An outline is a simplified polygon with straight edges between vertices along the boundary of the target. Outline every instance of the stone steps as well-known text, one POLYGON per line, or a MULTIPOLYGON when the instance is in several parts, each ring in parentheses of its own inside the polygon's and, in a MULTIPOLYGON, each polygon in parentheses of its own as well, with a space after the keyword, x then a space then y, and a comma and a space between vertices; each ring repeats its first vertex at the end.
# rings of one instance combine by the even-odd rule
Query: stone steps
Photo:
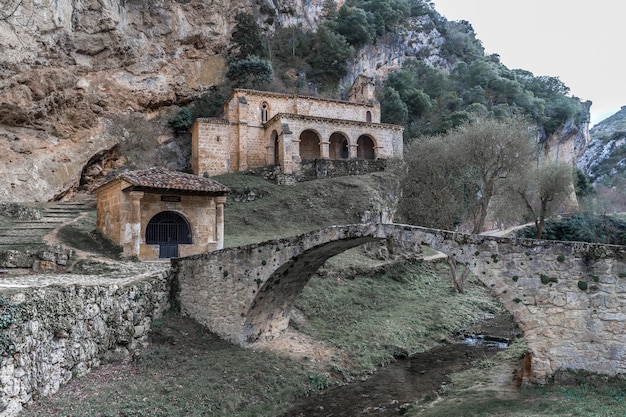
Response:
POLYGON ((11 226, 6 226, 0 227, 0 250, 37 250, 47 247, 43 238, 56 228, 73 221, 83 213, 95 211, 94 203, 96 198, 92 196, 83 196, 79 199, 74 201, 46 203, 43 207, 42 217, 37 220, 15 220, 11 222, 11 226))
POLYGON ((42 242, 33 242, 25 244, 14 243, 8 244, 4 244, 0 243, 0 252, 10 250, 14 250, 18 251, 23 252, 29 251, 34 252, 48 248, 48 246, 45 242, 41 241, 42 242))
POLYGON ((0 235, 0 245, 4 245, 7 246, 20 244, 18 245, 43 243, 43 235, 27 236, 16 236, 0 235))
POLYGON ((54 230, 54 227, 36 227, 38 228, 31 227, 26 228, 15 228, 4 230, 0 230, 0 237, 4 236, 9 237, 20 237, 24 236, 24 237, 28 236, 33 237, 41 237, 46 234, 54 230))

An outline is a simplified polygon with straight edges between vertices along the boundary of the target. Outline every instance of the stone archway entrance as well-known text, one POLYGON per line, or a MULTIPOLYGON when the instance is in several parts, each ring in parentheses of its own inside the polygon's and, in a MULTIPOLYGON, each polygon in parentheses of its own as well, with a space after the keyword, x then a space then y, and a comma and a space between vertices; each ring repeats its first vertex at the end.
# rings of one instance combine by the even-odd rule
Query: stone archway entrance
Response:
POLYGON ((174 258, 179 256, 178 244, 192 244, 192 235, 190 226, 186 219, 181 215, 172 211, 165 211, 159 213, 152 217, 147 226, 146 231, 146 244, 159 245, 159 258, 174 258))

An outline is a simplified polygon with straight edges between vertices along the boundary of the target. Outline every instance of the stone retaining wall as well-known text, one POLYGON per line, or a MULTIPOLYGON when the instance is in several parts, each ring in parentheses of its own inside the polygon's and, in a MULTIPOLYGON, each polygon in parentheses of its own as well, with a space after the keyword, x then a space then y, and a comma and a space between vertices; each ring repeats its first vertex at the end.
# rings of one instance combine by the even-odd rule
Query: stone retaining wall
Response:
POLYGON ((58 285, 34 288, 19 288, 3 289, 0 293, 0 351, 2 355, 0 370, 0 416, 16 416, 24 404, 38 396, 45 396, 55 392, 72 378, 83 375, 101 364, 139 353, 145 345, 151 322, 160 317, 169 305, 170 281, 169 272, 162 270, 131 279, 120 279, 118 283, 91 285, 58 285))

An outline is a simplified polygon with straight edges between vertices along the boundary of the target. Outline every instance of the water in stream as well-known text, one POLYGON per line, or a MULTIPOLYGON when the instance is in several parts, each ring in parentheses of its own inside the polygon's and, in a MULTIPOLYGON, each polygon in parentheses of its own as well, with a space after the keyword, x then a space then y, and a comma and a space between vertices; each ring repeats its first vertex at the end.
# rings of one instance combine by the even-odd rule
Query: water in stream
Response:
MULTIPOLYGON (((381 416, 398 416, 404 414, 409 405, 421 399, 424 395, 438 391, 444 383, 449 382, 449 375, 470 368, 475 361, 492 357, 498 350, 507 347, 506 339, 515 334, 509 330, 504 337, 487 338, 468 336, 462 343, 440 346, 406 359, 399 360, 379 369, 377 373, 365 381, 353 382, 346 385, 331 388, 316 395, 299 399, 291 409, 280 417, 334 417, 381 416)), ((513 324, 511 319, 509 326, 513 324)))

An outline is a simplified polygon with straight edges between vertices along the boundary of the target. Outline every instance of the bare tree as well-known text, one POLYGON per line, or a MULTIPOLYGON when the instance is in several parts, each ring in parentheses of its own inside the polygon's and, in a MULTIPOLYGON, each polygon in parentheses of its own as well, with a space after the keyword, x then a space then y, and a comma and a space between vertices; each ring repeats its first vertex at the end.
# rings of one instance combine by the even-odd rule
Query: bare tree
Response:
POLYGON ((513 117, 506 120, 479 117, 470 121, 444 136, 415 139, 405 152, 408 172, 403 184, 403 198, 400 204, 400 212, 408 222, 425 226, 453 230, 463 223, 472 222, 472 233, 482 232, 492 199, 499 189, 498 185, 519 170, 526 167, 535 155, 536 145, 532 124, 523 118, 513 117))
POLYGON ((536 146, 534 131, 530 122, 522 117, 514 117, 504 120, 482 117, 478 117, 464 124, 451 133, 452 141, 455 145, 453 152, 461 158, 467 172, 471 174, 470 182, 477 191, 468 201, 468 207, 471 212, 473 223, 472 233, 479 233, 483 231, 490 203, 497 190, 497 186, 532 160, 535 154, 536 146))
POLYGON ((541 238, 546 219, 555 214, 558 208, 563 204, 569 201, 574 192, 573 186, 572 167, 564 163, 550 163, 537 168, 531 167, 508 180, 497 200, 498 212, 506 212, 508 216, 519 214, 523 219, 532 220, 535 225, 535 238, 541 238))

